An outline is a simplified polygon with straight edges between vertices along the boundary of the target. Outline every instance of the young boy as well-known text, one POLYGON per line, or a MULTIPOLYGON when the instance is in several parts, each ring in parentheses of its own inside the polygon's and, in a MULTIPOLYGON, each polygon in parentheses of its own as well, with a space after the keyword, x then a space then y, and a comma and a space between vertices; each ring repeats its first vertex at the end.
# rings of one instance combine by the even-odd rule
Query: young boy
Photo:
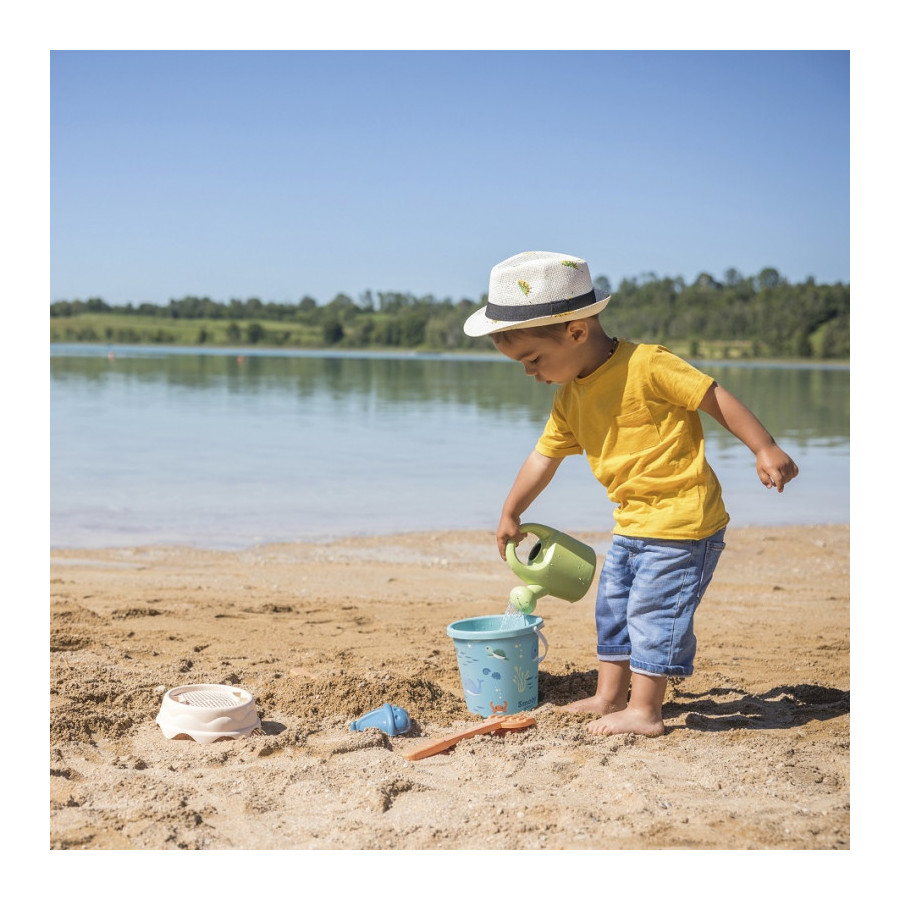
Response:
POLYGON ((692 620, 723 549, 727 516, 719 482, 705 459, 703 434, 698 409, 709 414, 755 453, 757 474, 764 486, 779 491, 799 473, 796 465, 749 410, 718 383, 659 345, 637 344, 606 335, 597 315, 609 302, 609 295, 595 292, 585 260, 551 252, 525 252, 505 260, 492 268, 487 305, 469 317, 463 329, 471 336, 489 335, 503 355, 522 363, 526 373, 543 382, 559 384, 542 437, 523 464, 504 503, 495 538, 502 558, 508 541, 520 542, 525 536, 519 529, 522 514, 548 485, 564 457, 585 452, 592 470, 616 506, 612 543, 601 572, 596 606, 598 677, 595 695, 566 705, 565 709, 599 715, 586 726, 595 734, 632 733, 654 736, 664 733, 662 706, 668 677, 691 676, 696 645, 692 620))

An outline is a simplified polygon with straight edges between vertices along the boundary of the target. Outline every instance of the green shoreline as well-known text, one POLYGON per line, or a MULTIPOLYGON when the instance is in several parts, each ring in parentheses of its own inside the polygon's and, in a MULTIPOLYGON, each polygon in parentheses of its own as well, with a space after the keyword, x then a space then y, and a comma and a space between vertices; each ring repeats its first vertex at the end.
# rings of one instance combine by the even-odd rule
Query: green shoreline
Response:
MULTIPOLYGON (((435 296, 366 291, 357 302, 342 293, 322 307, 311 296, 294 303, 265 303, 258 298, 222 302, 190 295, 162 306, 151 304, 112 306, 99 298, 55 301, 50 307, 50 339, 55 342, 137 344, 355 350, 385 348, 429 352, 477 351, 490 346, 488 339, 465 335, 463 325, 477 305, 473 300, 438 300, 435 296)), ((812 279, 792 285, 773 268, 765 268, 757 276, 745 277, 730 269, 721 283, 704 272, 690 285, 680 278, 623 279, 615 292, 617 303, 601 317, 606 332, 638 342, 663 344, 682 357, 715 360, 797 359, 812 360, 850 360, 850 285, 819 285, 812 279)))
MULTIPOLYGON (((180 350, 197 350, 218 354, 252 354, 256 351, 294 353, 331 353, 342 356, 377 354, 407 357, 479 357, 489 360, 507 361, 497 350, 468 347, 450 350, 431 347, 397 347, 372 345, 365 347, 351 347, 319 343, 295 344, 272 344, 261 341, 253 343, 213 342, 186 342, 153 340, 137 341, 125 341, 101 338, 82 340, 58 338, 51 334, 50 346, 68 345, 100 348, 108 351, 112 347, 144 348, 156 350, 175 349, 180 350)), ((690 341, 660 341, 663 345, 683 358, 708 362, 781 365, 844 368, 850 368, 850 359, 823 359, 806 357, 754 356, 746 352, 734 352, 737 348, 734 341, 700 341, 698 346, 692 346, 690 341)))

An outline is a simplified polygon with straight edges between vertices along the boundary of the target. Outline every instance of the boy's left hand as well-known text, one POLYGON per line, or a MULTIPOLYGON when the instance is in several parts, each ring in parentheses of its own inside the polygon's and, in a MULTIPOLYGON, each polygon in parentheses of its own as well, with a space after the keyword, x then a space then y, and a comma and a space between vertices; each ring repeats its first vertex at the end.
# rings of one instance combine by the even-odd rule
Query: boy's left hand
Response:
POLYGON ((785 485, 799 474, 799 470, 795 462, 777 445, 773 444, 760 450, 756 455, 758 476, 762 484, 768 489, 775 487, 779 493, 783 492, 785 485))

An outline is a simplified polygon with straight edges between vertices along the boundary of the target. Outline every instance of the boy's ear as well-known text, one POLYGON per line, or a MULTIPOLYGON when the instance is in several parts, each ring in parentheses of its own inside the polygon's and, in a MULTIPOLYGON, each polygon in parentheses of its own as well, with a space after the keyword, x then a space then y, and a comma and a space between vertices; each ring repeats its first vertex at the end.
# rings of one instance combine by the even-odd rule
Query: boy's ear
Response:
POLYGON ((588 323, 584 320, 573 320, 565 324, 567 332, 571 339, 577 343, 586 339, 588 334, 588 323))

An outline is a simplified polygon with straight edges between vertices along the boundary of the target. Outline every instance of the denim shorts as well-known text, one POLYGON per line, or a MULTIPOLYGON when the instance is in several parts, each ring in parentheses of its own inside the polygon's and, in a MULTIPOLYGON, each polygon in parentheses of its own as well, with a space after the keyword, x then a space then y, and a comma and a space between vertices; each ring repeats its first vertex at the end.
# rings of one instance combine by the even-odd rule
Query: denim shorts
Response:
POLYGON ((596 607, 598 660, 607 661, 629 660, 631 671, 658 676, 688 676, 692 674, 696 643, 693 628, 694 613, 708 586, 725 545, 723 529, 708 538, 701 540, 669 540, 636 538, 614 535, 601 572, 596 607))

